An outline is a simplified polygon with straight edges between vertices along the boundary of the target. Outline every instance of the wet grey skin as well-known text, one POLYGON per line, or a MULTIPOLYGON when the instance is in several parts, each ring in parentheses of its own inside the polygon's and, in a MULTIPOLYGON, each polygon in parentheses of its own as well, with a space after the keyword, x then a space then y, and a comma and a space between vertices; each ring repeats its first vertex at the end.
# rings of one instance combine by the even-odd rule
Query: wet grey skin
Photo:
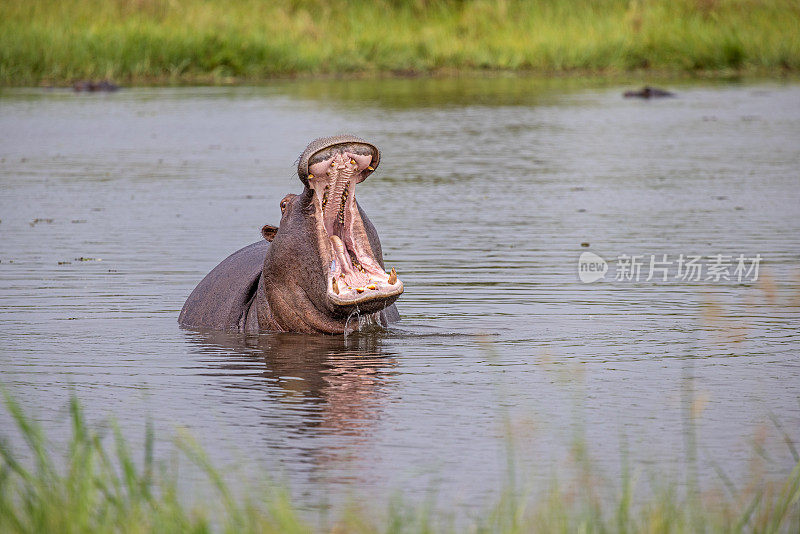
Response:
POLYGON ((355 186, 374 172, 380 161, 380 153, 377 147, 353 135, 340 135, 313 140, 301 155, 297 173, 305 188, 300 194, 288 194, 280 203, 282 215, 279 227, 266 225, 261 229, 264 239, 232 254, 209 273, 192 292, 183 307, 178 320, 182 326, 201 329, 247 332, 295 332, 337 334, 354 329, 359 322, 353 318, 356 313, 369 322, 385 325, 401 319, 394 303, 404 290, 394 269, 385 271, 379 234, 355 199, 355 186))

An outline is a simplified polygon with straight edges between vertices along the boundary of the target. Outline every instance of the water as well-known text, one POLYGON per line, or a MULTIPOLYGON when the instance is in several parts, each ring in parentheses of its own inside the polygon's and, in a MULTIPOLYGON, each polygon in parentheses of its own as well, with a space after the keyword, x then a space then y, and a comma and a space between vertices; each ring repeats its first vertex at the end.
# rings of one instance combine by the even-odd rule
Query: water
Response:
MULTIPOLYGON (((578 82, 522 79, 489 79, 279 82, 265 87, 129 89, 110 95, 76 95, 66 91, 6 90, 0 95, 0 334, 0 381, 57 438, 67 436, 66 405, 70 392, 77 392, 93 422, 116 418, 134 441, 141 440, 149 416, 166 444, 177 427, 188 429, 226 471, 256 478, 265 473, 289 483, 300 505, 308 507, 366 496, 377 503, 399 490, 412 502, 437 492, 439 502, 472 510, 491 501, 504 482, 510 454, 525 485, 542 485, 576 465, 570 453, 576 436, 583 436, 596 469, 613 482, 625 453, 641 477, 682 481, 686 470, 686 405, 695 402, 699 473, 704 484, 716 484, 715 465, 739 484, 750 478, 755 442, 763 438, 769 457, 762 469, 771 477, 785 476, 794 464, 769 414, 796 440, 800 438, 800 85, 772 83, 674 86, 679 97, 654 101, 624 100, 621 87, 578 82), (407 289, 397 304, 404 320, 393 327, 341 337, 270 335, 243 337, 181 330, 175 320, 186 297, 203 276, 228 254, 258 239, 262 224, 278 222, 280 198, 301 188, 294 171, 296 157, 313 137, 350 131, 376 143, 384 151, 379 170, 358 189, 358 198, 381 235, 387 266, 395 266, 407 289), (678 281, 647 279, 614 281, 617 257, 624 255, 762 256, 758 281, 678 281), (578 281, 578 256, 588 250, 612 262, 607 279, 588 285, 578 281)), ((2 435, 12 433, 3 413, 2 435)))

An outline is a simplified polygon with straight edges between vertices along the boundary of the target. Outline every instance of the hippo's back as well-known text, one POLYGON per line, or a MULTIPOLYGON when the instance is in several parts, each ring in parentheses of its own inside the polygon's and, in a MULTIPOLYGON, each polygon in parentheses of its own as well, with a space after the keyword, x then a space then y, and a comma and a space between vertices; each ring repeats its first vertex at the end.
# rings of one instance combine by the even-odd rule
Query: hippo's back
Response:
POLYGON ((188 298, 182 309, 178 321, 182 326, 214 330, 237 331, 244 330, 247 314, 256 291, 269 245, 269 241, 263 240, 252 244, 232 254, 211 271, 197 286, 188 298))

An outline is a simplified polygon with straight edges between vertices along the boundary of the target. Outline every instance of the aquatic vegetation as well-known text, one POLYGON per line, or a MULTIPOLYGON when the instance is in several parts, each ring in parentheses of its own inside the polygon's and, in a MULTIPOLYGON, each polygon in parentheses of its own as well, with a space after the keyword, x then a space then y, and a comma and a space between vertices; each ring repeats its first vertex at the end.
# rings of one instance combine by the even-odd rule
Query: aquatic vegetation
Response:
POLYGON ((214 530, 234 532, 308 532, 284 493, 278 490, 262 499, 265 507, 257 509, 248 502, 235 502, 218 472, 211 467, 203 451, 187 436, 178 437, 178 449, 206 473, 208 484, 218 492, 216 503, 186 503, 179 494, 176 466, 156 462, 153 452, 155 439, 152 428, 148 428, 140 461, 136 459, 118 427, 112 425, 112 436, 105 436, 104 430, 87 425, 77 399, 73 397, 70 404, 72 435, 63 458, 56 454, 39 426, 23 413, 19 405, 6 394, 6 406, 27 446, 29 462, 23 462, 6 441, 0 442, 0 532, 204 532, 214 530))
POLYGON ((0 85, 67 84, 80 79, 111 79, 128 84, 159 83, 229 83, 303 74, 386 73, 401 75, 469 70, 519 70, 547 73, 617 73, 637 70, 728 74, 738 72, 779 74, 800 69, 800 6, 792 0, 759 1, 755 0, 507 0, 496 3, 482 0, 385 0, 377 3, 358 0, 334 4, 313 0, 287 2, 199 0, 33 0, 0 3, 0 85))
MULTIPOLYGON (((110 434, 86 422, 77 398, 70 399, 71 438, 62 457, 37 423, 25 414, 16 400, 5 394, 6 408, 16 424, 15 434, 22 439, 28 449, 21 453, 9 445, 7 430, 0 441, 0 532, 275 532, 288 533, 327 530, 334 532, 413 532, 464 531, 453 526, 453 516, 437 511, 430 502, 416 507, 394 500, 386 511, 355 506, 339 512, 332 526, 313 525, 292 502, 287 491, 279 485, 265 483, 263 491, 247 493, 253 497, 238 498, 192 437, 180 432, 175 442, 180 458, 188 459, 205 474, 205 482, 214 499, 190 500, 180 492, 176 455, 168 463, 154 458, 155 435, 148 426, 142 450, 134 454, 117 425, 112 425, 110 434)), ((800 461, 782 483, 761 481, 746 492, 731 492, 727 497, 698 495, 690 490, 686 496, 673 487, 660 488, 648 501, 637 504, 631 474, 624 468, 620 489, 605 489, 594 482, 586 456, 587 445, 578 441, 574 453, 583 469, 575 484, 553 484, 543 500, 531 502, 515 488, 512 475, 499 500, 488 507, 468 529, 474 532, 743 532, 794 532, 800 524, 800 461)), ((797 451, 787 442, 796 460, 797 451)))

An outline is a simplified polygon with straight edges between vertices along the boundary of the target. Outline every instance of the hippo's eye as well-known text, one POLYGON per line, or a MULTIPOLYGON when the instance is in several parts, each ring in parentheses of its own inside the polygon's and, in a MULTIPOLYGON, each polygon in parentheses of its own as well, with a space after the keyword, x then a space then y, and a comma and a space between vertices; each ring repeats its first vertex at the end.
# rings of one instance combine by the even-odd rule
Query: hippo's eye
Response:
POLYGON ((280 208, 283 214, 284 210, 285 211, 287 204, 288 206, 288 202, 287 200, 283 200, 280 205, 280 208))

